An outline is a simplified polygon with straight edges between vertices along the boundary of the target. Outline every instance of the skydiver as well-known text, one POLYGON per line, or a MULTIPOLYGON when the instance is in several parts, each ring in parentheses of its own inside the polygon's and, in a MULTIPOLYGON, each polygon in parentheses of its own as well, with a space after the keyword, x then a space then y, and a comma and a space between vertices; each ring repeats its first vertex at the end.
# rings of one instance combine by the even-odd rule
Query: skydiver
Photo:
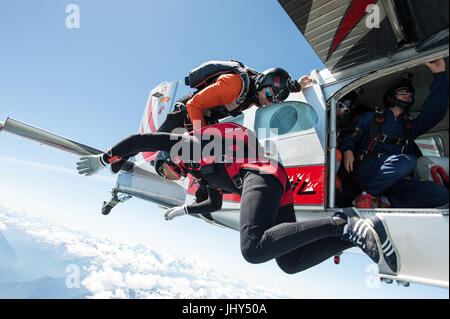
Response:
POLYGON ((262 148, 253 132, 235 123, 220 123, 186 134, 163 133, 163 132, 132 135, 117 144, 103 154, 81 157, 77 165, 78 172, 87 176, 92 175, 114 162, 119 162, 123 157, 140 152, 159 152, 154 165, 159 175, 171 180, 177 180, 190 174, 206 187, 209 195, 204 202, 170 208, 165 214, 166 221, 187 214, 210 213, 221 209, 223 192, 232 193, 241 195, 240 215, 240 247, 244 259, 250 263, 263 263, 275 258, 278 265, 285 273, 292 274, 305 270, 353 246, 359 246, 376 264, 384 260, 394 273, 398 270, 397 252, 394 247, 385 253, 381 248, 381 242, 388 240, 387 233, 381 217, 374 216, 368 219, 360 219, 353 208, 346 208, 329 217, 298 222, 295 215, 291 185, 283 166, 279 163, 264 157, 262 148), (228 154, 226 146, 235 132, 246 135, 248 139, 244 147, 246 151, 239 153, 240 148, 228 154), (219 139, 204 140, 205 135, 220 137, 219 139), (225 152, 220 154, 210 154, 211 150, 225 152), (248 146, 257 145, 254 149, 248 146))
MULTIPOLYGON (((310 76, 303 76, 297 81, 292 79, 286 70, 279 68, 272 68, 260 73, 236 61, 231 61, 236 65, 232 68, 221 70, 217 68, 221 61, 210 61, 193 70, 194 74, 190 86, 199 89, 195 92, 190 92, 178 100, 172 113, 168 114, 166 121, 160 127, 157 132, 172 132, 174 128, 184 127, 189 131, 198 129, 207 125, 218 123, 219 119, 230 116, 238 116, 245 110, 253 106, 259 107, 272 105, 272 103, 281 102, 287 98, 290 92, 298 92, 305 87, 311 84, 310 76)), ((222 62, 226 67, 231 62, 222 62)))

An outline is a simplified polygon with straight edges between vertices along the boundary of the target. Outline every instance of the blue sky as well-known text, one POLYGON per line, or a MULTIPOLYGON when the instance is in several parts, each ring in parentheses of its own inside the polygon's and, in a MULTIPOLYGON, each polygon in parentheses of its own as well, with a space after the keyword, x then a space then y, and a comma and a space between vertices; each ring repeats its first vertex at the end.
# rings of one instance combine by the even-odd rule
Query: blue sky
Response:
MULTIPOLYGON (((0 4, 0 122, 10 116, 99 149, 106 149, 128 135, 137 132, 149 91, 162 81, 183 80, 189 70, 208 60, 238 60, 259 71, 276 66, 285 68, 294 78, 324 67, 277 1, 236 0, 222 1, 191 0, 187 1, 32 1, 2 0, 0 4), (73 3, 80 7, 80 29, 66 29, 66 6, 73 3)), ((164 221, 163 211, 153 204, 137 199, 118 205, 108 217, 100 215, 101 203, 110 197, 109 192, 115 183, 115 177, 104 171, 97 178, 88 179, 75 174, 76 157, 0 134, 0 205, 24 210, 99 234, 135 243, 142 242, 174 254, 194 254, 213 267, 245 277, 254 282, 269 283, 302 296, 329 298, 448 298, 448 290, 417 285, 406 288, 383 285, 378 288, 367 288, 369 258, 365 256, 345 255, 338 267, 330 260, 314 268, 293 276, 282 273, 273 262, 260 265, 250 265, 243 260, 239 250, 239 233, 214 227, 193 218, 181 218, 168 222, 164 221)))

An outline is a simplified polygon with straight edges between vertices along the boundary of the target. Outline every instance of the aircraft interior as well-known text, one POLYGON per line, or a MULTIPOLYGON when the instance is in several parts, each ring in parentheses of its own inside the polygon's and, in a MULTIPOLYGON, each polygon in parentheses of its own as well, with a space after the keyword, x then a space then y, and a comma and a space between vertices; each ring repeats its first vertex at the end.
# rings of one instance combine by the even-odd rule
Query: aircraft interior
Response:
MULTIPOLYGON (((412 73, 412 83, 415 89, 415 100, 414 104, 410 109, 410 114, 415 117, 428 110, 422 110, 422 106, 430 91, 430 87, 433 81, 433 75, 425 65, 419 64, 416 66, 393 73, 364 84, 357 89, 360 93, 355 100, 356 107, 353 112, 360 113, 375 109, 376 106, 383 107, 383 97, 387 89, 402 79, 405 73, 412 73)), ((416 177, 421 178, 439 183, 448 187, 449 165, 449 113, 448 109, 445 117, 434 127, 424 134, 418 137, 415 141, 419 151, 417 154, 418 160, 417 166, 414 173, 416 177), (436 167, 443 167, 437 170, 436 167)), ((348 190, 353 196, 360 190, 355 184, 352 189, 348 190)), ((447 77, 449 69, 449 59, 445 57, 447 77)), ((340 100, 342 101, 349 97, 353 93, 349 93, 340 100)), ((337 189, 347 186, 337 185, 337 189)), ((340 119, 337 118, 339 124, 340 119)))

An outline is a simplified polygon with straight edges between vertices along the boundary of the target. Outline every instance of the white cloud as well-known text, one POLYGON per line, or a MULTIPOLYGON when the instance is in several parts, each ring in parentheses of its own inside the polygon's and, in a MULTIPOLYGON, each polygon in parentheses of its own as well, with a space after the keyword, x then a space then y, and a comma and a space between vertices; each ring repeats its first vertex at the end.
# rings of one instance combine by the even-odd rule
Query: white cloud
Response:
POLYGON ((195 256, 183 257, 176 257, 161 251, 156 251, 140 244, 134 245, 117 242, 109 239, 95 237, 42 220, 32 219, 25 215, 0 208, 0 219, 4 222, 3 227, 11 231, 22 232, 28 236, 36 243, 41 243, 43 247, 53 247, 52 251, 60 254, 64 260, 76 258, 79 267, 85 271, 84 276, 81 281, 81 285, 89 291, 89 298, 286 298, 290 296, 273 287, 260 285, 249 284, 242 280, 217 271, 195 256))

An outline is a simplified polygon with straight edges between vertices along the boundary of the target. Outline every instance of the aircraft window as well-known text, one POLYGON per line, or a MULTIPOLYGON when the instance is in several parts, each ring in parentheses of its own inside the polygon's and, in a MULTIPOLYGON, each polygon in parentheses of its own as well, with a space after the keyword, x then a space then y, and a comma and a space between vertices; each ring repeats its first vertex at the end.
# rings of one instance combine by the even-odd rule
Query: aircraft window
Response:
POLYGON ((256 132, 258 138, 267 138, 267 130, 270 128, 271 135, 275 134, 280 135, 310 129, 317 123, 318 119, 316 112, 311 106, 305 103, 292 101, 290 102, 286 102, 278 103, 269 107, 260 108, 256 111, 254 132, 256 132), (264 134, 264 136, 258 136, 258 133, 260 135, 264 134))
POLYGON ((276 111, 273 115, 270 121, 270 128, 278 128, 278 134, 282 135, 288 133, 294 126, 298 120, 298 113, 294 107, 290 106, 286 106, 276 111))
POLYGON ((417 145, 420 149, 424 157, 425 156, 429 156, 444 157, 444 151, 442 139, 440 136, 428 136, 430 137, 425 137, 416 139, 415 141, 417 145))

